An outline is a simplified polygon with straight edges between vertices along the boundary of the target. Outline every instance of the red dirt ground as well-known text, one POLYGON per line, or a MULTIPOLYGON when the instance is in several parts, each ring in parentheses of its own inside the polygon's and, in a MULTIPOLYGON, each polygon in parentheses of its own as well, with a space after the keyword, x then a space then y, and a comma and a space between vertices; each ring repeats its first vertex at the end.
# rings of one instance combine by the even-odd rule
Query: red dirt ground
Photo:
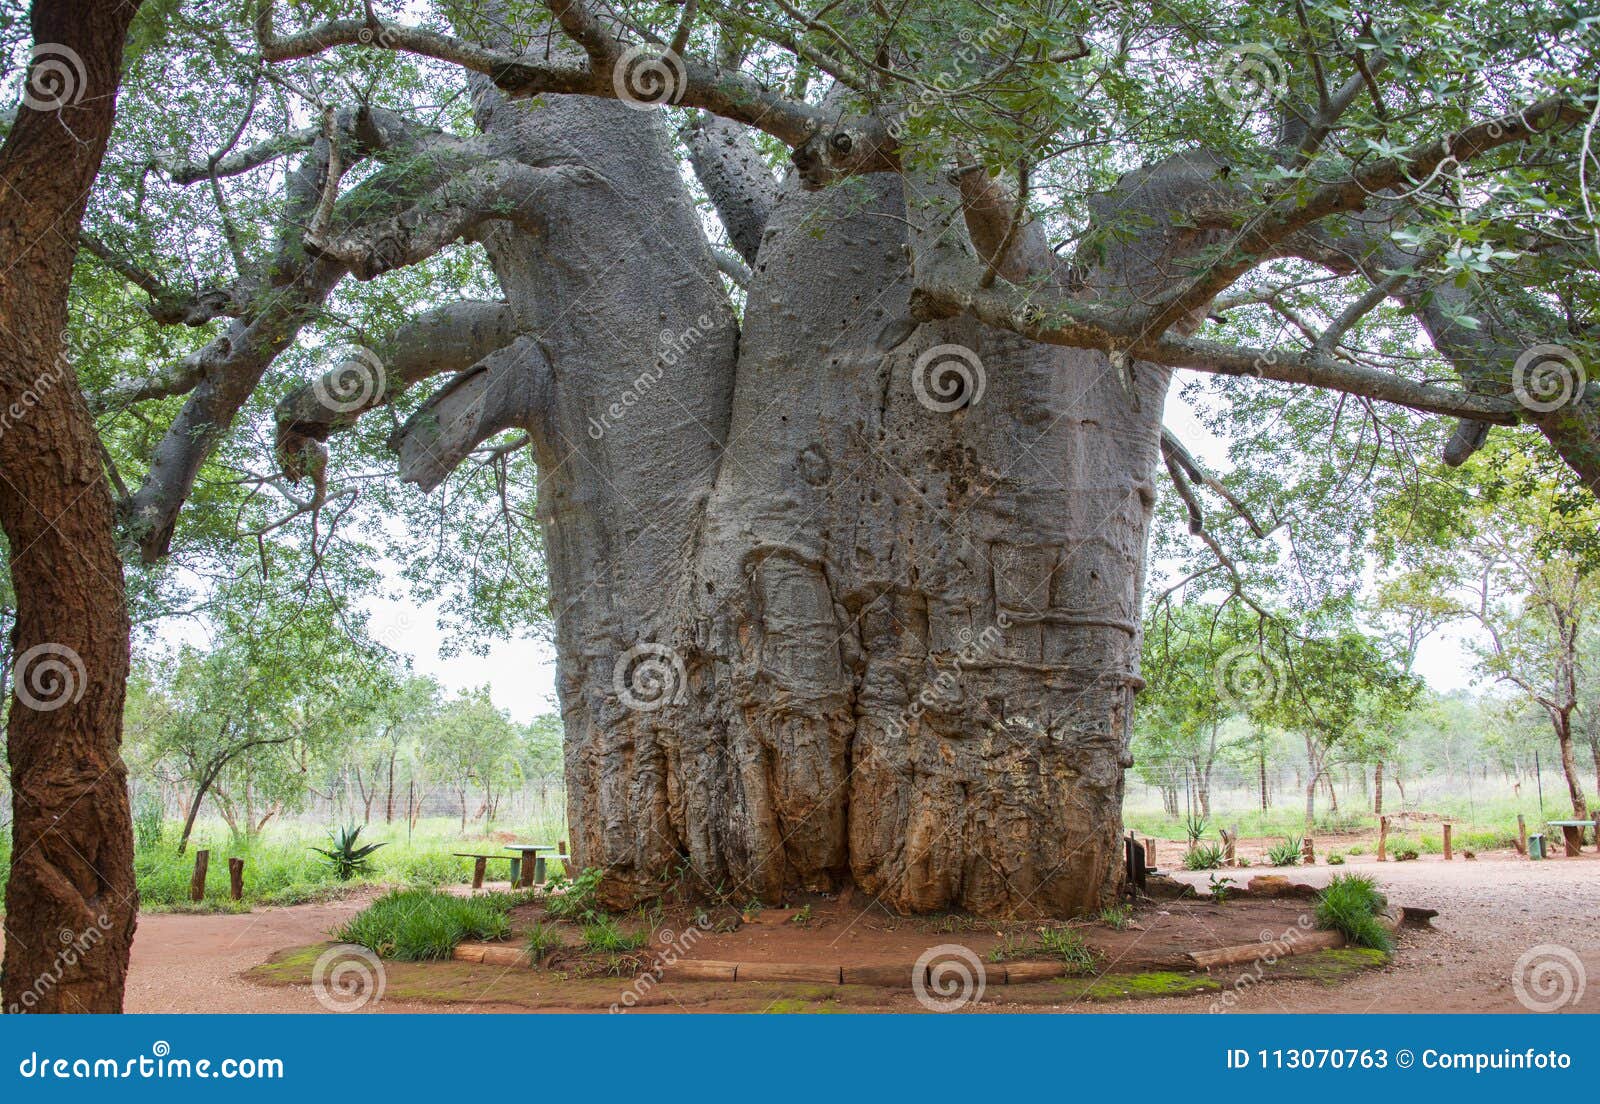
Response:
MULTIPOLYGON (((1248 989, 1235 1006, 1240 1011, 1422 1012, 1520 1011, 1510 978, 1519 955, 1535 944, 1563 945, 1578 955, 1592 981, 1572 1011, 1600 1012, 1600 858, 1591 850, 1581 858, 1530 863, 1506 851, 1448 863, 1433 855, 1411 862, 1378 864, 1369 856, 1351 857, 1343 867, 1317 866, 1284 871, 1295 880, 1320 885, 1342 869, 1373 873, 1394 904, 1437 908, 1436 931, 1403 931, 1394 963, 1331 986, 1315 981, 1278 981, 1248 989)), ((144 914, 134 945, 127 1006, 133 1012, 321 1012, 309 985, 262 984, 245 973, 276 955, 329 939, 329 931, 361 908, 372 896, 367 893, 336 903, 261 909, 246 915, 144 914)), ((984 955, 998 941, 994 931, 977 922, 895 918, 858 900, 815 902, 810 924, 752 923, 735 932, 706 935, 688 957, 767 962, 905 963, 936 943, 961 943, 984 955)), ((1287 928, 1307 906, 1297 901, 1237 901, 1219 906, 1206 902, 1170 901, 1147 906, 1137 915, 1144 928, 1115 932, 1100 924, 1083 928, 1110 968, 1122 971, 1171 967, 1184 948, 1256 941, 1263 930, 1287 928)), ((465 1003, 441 1004, 389 995, 370 1011, 526 1011, 527 1002, 513 1003, 490 982, 465 1003)), ((758 992, 745 984, 698 983, 696 1009, 748 1010, 758 992)), ((1109 1006, 1119 1011, 1205 1012, 1214 1004, 1214 993, 1124 1002, 1109 1006)), ((919 1011, 912 994, 884 989, 871 1006, 883 1010, 919 1011)), ((1037 1003, 1008 1004, 1006 986, 990 986, 983 1010, 1035 1009, 1037 1003)), ((1178 877, 1203 889, 1210 875, 1179 872, 1178 877)), ((561 1011, 559 990, 537 1007, 561 1011)), ((1064 1004, 1062 1011, 1104 1009, 1108 1005, 1064 1004)), ((1264 868, 1229 872, 1241 884, 1264 868)), ((1164 849, 1170 860, 1182 847, 1172 842, 1164 849)))

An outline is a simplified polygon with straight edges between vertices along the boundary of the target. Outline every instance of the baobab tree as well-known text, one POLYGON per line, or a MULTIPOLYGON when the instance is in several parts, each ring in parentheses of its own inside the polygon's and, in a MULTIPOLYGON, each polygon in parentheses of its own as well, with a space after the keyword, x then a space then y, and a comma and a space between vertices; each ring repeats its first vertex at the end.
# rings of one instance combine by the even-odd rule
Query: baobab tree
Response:
POLYGON ((1120 810, 1140 652, 1140 615, 1151 510, 1169 480, 1227 579, 1235 568, 1213 531, 1253 512, 1161 425, 1175 369, 1236 380, 1238 396, 1327 396, 1330 424, 1430 441, 1459 463, 1497 426, 1531 426, 1586 487, 1600 480, 1600 421, 1583 379, 1593 252, 1580 178, 1595 98, 1596 45, 1572 15, 1443 18, 1405 0, 1371 16, 1314 5, 1106 4, 1043 0, 925 5, 742 3, 512 5, 483 0, 405 24, 373 8, 319 24, 263 5, 247 36, 219 19, 215 38, 239 43, 243 109, 197 157, 146 148, 127 162, 218 199, 210 256, 234 275, 183 287, 184 266, 114 213, 92 254, 146 293, 156 322, 204 328, 202 344, 151 372, 106 379, 95 396, 106 430, 143 470, 121 501, 130 538, 149 562, 181 546, 187 505, 225 450, 247 450, 262 404, 273 401, 277 469, 258 478, 318 540, 363 491, 341 441, 370 440, 387 418, 400 480, 437 493, 467 461, 532 456, 558 663, 575 862, 605 869, 604 900, 624 906, 672 881, 764 897, 852 884, 895 909, 1065 913, 1103 905, 1121 889, 1120 810), (321 374, 273 391, 273 366, 371 287, 398 286, 463 241, 482 249, 495 295, 419 307, 321 374), (229 214, 228 187, 254 188, 254 222, 229 214), (159 429, 142 452, 126 439, 133 416, 159 429))

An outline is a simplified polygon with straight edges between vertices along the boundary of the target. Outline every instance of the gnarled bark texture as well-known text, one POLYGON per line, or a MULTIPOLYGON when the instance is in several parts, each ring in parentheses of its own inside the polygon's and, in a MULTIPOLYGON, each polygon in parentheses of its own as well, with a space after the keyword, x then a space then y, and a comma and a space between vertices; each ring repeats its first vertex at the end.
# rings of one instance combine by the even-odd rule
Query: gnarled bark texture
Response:
MULTIPOLYGON (((1064 913, 1098 907, 1120 891, 1120 811, 1139 644, 1139 595, 1168 371, 1139 362, 1118 372, 1103 353, 1041 345, 969 320, 914 321, 906 252, 909 214, 958 210, 951 185, 881 173, 817 193, 759 178, 740 136, 721 126, 690 139, 695 161, 753 271, 741 324, 735 317, 660 116, 592 98, 550 97, 531 107, 478 87, 480 124, 503 158, 564 175, 562 186, 542 188, 530 214, 498 217, 480 230, 520 336, 453 378, 396 436, 404 476, 430 488, 489 434, 522 425, 535 443, 556 624, 575 862, 605 868, 604 900, 629 905, 683 879, 697 890, 778 899, 788 890, 859 886, 894 909, 1064 913)), ((1077 276, 1085 294, 1127 293, 1129 275, 1146 280, 1160 261, 1111 251, 1105 269, 1077 276)), ((301 437, 323 433, 303 410, 289 419, 301 437)))
POLYGON ((125 33, 138 3, 60 0, 34 5, 33 30, 37 51, 25 101, 0 153, 0 251, 7 259, 0 278, 0 517, 9 542, 18 607, 11 654, 17 657, 7 739, 12 774, 14 855, 5 897, 5 960, 0 995, 8 1012, 120 1012, 137 904, 132 865, 132 825, 119 749, 129 638, 110 492, 102 467, 99 440, 65 351, 67 295, 81 218, 111 130, 125 33))

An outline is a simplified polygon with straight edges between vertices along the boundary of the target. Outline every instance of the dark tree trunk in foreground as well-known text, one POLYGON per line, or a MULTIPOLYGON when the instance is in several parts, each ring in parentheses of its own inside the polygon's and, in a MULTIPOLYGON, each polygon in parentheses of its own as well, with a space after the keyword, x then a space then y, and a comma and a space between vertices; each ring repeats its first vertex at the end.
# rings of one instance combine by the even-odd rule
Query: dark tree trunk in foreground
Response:
POLYGON ((121 568, 113 538, 113 510, 93 423, 65 352, 66 304, 80 221, 112 126, 124 37, 138 3, 54 0, 36 5, 32 18, 36 52, 21 109, 0 155, 0 334, 0 518, 12 549, 11 571, 19 603, 12 651, 16 658, 8 738, 13 790, 13 861, 5 897, 4 1005, 7 1011, 120 1011, 137 904, 132 865, 132 825, 119 749, 129 641, 121 568))

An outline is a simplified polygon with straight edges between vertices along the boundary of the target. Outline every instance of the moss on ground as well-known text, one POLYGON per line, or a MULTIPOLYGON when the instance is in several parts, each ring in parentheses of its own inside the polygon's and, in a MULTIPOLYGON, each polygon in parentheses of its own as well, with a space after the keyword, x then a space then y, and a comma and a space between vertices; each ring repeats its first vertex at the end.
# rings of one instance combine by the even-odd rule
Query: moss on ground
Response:
MULTIPOLYGON (((605 977, 578 977, 558 971, 504 967, 453 961, 414 963, 385 960, 385 1000, 451 1005, 484 1002, 529 1008, 603 1012, 615 1005, 626 1007, 782 1014, 805 1014, 896 1009, 915 1010, 909 990, 860 985, 826 985, 799 983, 725 983, 605 977), (624 993, 634 994, 631 1005, 623 1000, 624 993)), ((1220 991, 1235 979, 1194 972, 1160 971, 1065 977, 1018 984, 989 986, 984 998, 986 1004, 1057 1005, 1189 996, 1220 991)), ((1260 980, 1304 979, 1332 986, 1389 961, 1382 952, 1363 948, 1343 948, 1282 959, 1266 969, 1260 980)), ((319 944, 281 952, 245 975, 260 984, 309 986, 316 961, 330 944, 319 944)))

